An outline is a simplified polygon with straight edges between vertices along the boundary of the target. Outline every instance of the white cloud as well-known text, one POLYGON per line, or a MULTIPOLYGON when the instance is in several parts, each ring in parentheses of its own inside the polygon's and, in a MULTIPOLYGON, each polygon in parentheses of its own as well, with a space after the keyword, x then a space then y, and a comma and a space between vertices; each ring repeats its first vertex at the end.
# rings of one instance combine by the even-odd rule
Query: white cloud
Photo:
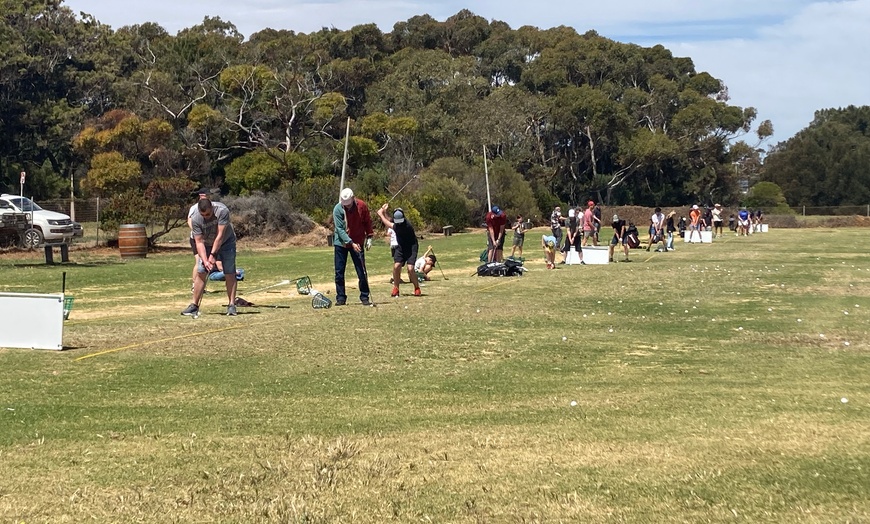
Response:
POLYGON ((870 105, 870 42, 865 29, 870 26, 870 1, 816 3, 808 6, 781 23, 760 28, 755 38, 683 43, 665 43, 676 55, 692 57, 697 69, 707 71, 728 85, 732 103, 742 106, 752 106, 759 109, 759 120, 770 119, 774 124, 776 141, 785 140, 810 123, 816 110, 851 105, 870 105))

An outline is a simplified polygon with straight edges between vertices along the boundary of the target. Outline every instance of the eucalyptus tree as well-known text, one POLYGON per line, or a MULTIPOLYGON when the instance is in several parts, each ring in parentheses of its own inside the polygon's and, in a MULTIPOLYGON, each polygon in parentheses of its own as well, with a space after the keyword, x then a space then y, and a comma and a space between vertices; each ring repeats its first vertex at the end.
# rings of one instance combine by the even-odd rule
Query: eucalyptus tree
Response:
POLYGON ((110 42, 111 30, 85 14, 81 20, 59 0, 36 0, 27 2, 0 0, 0 123, 0 186, 17 187, 19 171, 39 171, 40 179, 29 178, 29 187, 36 198, 54 197, 79 164, 69 143, 86 118, 99 114, 114 102, 113 87, 118 67, 110 42))
POLYGON ((832 108, 817 111, 812 122, 794 136, 772 148, 765 158, 762 179, 779 185, 790 205, 828 206, 863 205, 870 201, 870 106, 850 106, 843 108, 832 108))

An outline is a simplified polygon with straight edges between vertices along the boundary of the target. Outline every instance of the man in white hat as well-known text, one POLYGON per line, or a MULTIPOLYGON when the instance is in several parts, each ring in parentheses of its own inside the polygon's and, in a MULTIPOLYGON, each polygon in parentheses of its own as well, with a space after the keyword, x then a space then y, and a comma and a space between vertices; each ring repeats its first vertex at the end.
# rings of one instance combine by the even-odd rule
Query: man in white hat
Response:
POLYGON ((347 297, 345 286, 345 272, 348 254, 352 259, 359 281, 360 302, 364 305, 371 305, 369 284, 365 264, 365 249, 370 248, 373 235, 372 219, 366 203, 362 200, 354 197, 353 191, 349 188, 344 188, 340 194, 340 202, 336 204, 333 210, 333 218, 335 229, 333 238, 336 296, 335 306, 346 305, 347 297))

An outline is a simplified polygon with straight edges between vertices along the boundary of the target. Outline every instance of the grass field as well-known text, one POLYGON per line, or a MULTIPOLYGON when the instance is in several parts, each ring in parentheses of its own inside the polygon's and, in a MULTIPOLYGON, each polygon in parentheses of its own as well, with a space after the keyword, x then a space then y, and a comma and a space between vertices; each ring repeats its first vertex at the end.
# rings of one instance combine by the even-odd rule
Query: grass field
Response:
POLYGON ((368 256, 376 309, 358 305, 351 268, 349 306, 318 311, 290 285, 249 293, 280 281, 307 275, 333 298, 331 248, 240 250, 238 265, 248 272, 239 294, 262 307, 240 309, 239 317, 224 317, 223 283, 210 283, 199 320, 178 315, 189 301, 190 254, 181 248, 124 263, 110 251, 72 251, 70 265, 43 266, 38 253, 23 257, 0 256, 0 291, 59 293, 63 270, 76 304, 64 331, 65 352, 0 349, 0 522, 241 522, 346 523, 405 522, 507 523, 552 522, 870 522, 870 272, 865 229, 780 230, 701 245, 678 244, 672 253, 631 252, 635 262, 544 270, 538 230, 527 233, 527 274, 520 278, 473 278, 484 237, 482 233, 430 238, 447 280, 436 268, 421 297, 389 298, 389 253, 378 243, 368 256))

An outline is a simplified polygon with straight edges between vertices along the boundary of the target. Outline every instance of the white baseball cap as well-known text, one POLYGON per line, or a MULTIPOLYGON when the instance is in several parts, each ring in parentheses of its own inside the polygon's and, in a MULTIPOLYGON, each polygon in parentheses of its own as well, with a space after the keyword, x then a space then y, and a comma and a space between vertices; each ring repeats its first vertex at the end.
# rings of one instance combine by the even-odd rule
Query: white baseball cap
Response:
POLYGON ((354 196, 352 189, 346 188, 341 191, 340 196, 340 201, 343 206, 347 206, 352 204, 354 196))

